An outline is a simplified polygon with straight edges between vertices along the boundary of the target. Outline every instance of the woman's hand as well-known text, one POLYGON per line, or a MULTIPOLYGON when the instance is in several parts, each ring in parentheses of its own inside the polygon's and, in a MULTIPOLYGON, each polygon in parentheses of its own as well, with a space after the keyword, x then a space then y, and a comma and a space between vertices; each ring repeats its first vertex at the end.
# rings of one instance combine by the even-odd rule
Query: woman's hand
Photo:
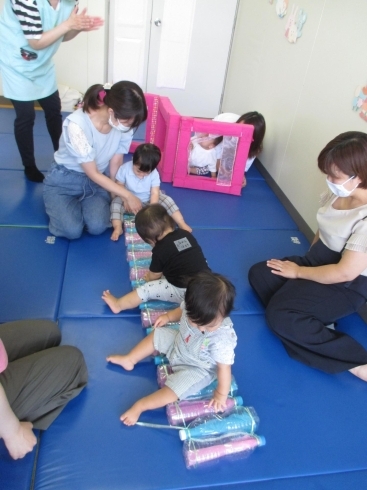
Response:
POLYGON ((88 31, 95 30, 102 26, 103 26, 104 22, 102 18, 93 16, 86 15, 87 8, 83 9, 79 15, 78 11, 78 7, 75 7, 70 16, 66 21, 69 31, 88 31))
POLYGON ((298 277, 300 267, 296 263, 289 261, 284 261, 276 259, 272 259, 267 261, 267 266, 272 269, 271 271, 273 274, 281 276, 285 278, 292 279, 297 279, 298 277))
POLYGON ((37 442, 36 436, 34 434, 32 430, 33 425, 29 422, 19 422, 18 428, 16 432, 9 437, 4 437, 4 442, 9 452, 10 456, 14 459, 20 459, 33 450, 33 448, 37 442))
POLYGON ((142 207, 142 203, 139 198, 138 198, 134 195, 131 193, 126 191, 126 192, 123 197, 126 211, 129 213, 136 214, 142 207))

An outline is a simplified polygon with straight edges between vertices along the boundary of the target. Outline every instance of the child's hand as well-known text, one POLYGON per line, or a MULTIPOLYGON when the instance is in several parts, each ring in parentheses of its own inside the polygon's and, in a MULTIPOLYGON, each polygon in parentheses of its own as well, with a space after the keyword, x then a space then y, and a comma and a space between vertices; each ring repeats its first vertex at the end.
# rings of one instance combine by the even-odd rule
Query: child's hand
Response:
POLYGON ((163 326, 170 322, 170 321, 169 317, 167 313, 164 314, 158 317, 154 324, 154 328, 158 328, 163 326))
POLYGON ((223 395, 216 390, 215 389, 213 397, 209 403, 209 406, 213 406, 215 411, 216 412, 225 410, 226 406, 227 395, 223 395))

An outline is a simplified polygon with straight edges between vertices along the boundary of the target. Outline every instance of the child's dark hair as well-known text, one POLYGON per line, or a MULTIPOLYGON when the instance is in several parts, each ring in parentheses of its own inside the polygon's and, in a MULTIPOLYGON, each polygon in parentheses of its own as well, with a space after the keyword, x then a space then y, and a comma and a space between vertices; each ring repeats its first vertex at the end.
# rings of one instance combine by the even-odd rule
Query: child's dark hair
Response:
POLYGON ((92 85, 86 92, 83 99, 83 111, 88 112, 91 110, 98 110, 104 104, 113 110, 116 119, 128 120, 132 119, 131 129, 136 128, 147 119, 147 106, 143 91, 136 83, 129 81, 121 81, 112 85, 110 89, 104 89, 103 85, 99 84, 92 85))
POLYGON ((252 111, 244 114, 240 116, 236 123, 241 123, 248 124, 254 126, 253 140, 250 146, 249 154, 249 158, 255 157, 262 151, 263 147, 263 140, 265 135, 266 127, 264 116, 256 111, 252 111))
POLYGON ((139 169, 141 171, 145 173, 149 173, 153 171, 158 165, 160 161, 161 157, 161 152, 159 148, 155 145, 150 143, 145 143, 138 146, 135 151, 133 155, 133 165, 136 165, 139 169))
POLYGON ((151 204, 146 206, 137 213, 135 217, 135 225, 138 235, 147 243, 156 243, 165 231, 170 228, 175 229, 176 225, 173 219, 168 214, 166 209, 161 204, 151 204))
POLYGON ((185 296, 185 304, 188 318, 199 326, 208 325, 220 315, 224 318, 227 317, 233 308, 235 296, 235 286, 226 278, 219 274, 206 271, 202 271, 189 279, 185 296))

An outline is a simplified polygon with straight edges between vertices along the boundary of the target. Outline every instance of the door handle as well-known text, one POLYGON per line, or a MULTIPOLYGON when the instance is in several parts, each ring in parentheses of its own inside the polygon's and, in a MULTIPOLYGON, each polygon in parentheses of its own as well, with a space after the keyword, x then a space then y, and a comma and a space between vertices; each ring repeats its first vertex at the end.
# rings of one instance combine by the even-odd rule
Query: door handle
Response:
POLYGON ((160 19, 156 19, 154 22, 154 23, 157 27, 161 26, 162 23, 160 19))

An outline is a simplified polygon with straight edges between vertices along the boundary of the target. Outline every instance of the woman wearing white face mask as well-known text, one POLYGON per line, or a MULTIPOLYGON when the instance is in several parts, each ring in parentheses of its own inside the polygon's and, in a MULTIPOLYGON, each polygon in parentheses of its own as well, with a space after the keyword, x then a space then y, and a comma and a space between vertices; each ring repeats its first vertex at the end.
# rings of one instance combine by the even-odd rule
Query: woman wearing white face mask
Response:
POLYGON ((367 352, 364 347, 348 335, 328 327, 337 320, 358 310, 367 301, 367 134, 360 132, 348 132, 341 134, 327 144, 318 157, 318 168, 327 175, 327 185, 332 192, 325 196, 317 215, 319 230, 308 253, 303 257, 292 256, 281 260, 273 259, 253 265, 249 273, 249 281, 266 307, 266 316, 269 327, 280 339, 291 357, 301 362, 329 373, 347 371, 367 382, 367 352))
POLYGON ((64 122, 59 149, 54 156, 55 161, 44 182, 44 200, 47 213, 50 219, 49 228, 52 234, 72 239, 79 238, 85 228, 91 234, 99 235, 110 226, 110 192, 122 198, 128 211, 135 213, 143 206, 139 199, 122 187, 115 183, 114 179, 118 169, 123 164, 123 154, 128 153, 134 131, 147 117, 147 107, 143 92, 136 83, 128 81, 121 81, 113 85, 107 84, 103 86, 99 84, 91 86, 84 96, 82 108, 69 115, 64 122), (109 168, 109 178, 105 173, 109 168))

